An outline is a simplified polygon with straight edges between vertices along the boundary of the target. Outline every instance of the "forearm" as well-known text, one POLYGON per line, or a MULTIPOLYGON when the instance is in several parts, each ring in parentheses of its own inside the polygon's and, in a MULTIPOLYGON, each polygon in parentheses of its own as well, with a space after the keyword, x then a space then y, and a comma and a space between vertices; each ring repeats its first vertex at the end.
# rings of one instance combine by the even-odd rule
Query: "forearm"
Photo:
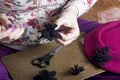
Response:
MULTIPOLYGON (((68 0, 70 1, 66 4, 65 9, 67 7, 71 7, 72 6, 76 7, 76 8, 78 12, 77 16, 79 17, 80 16, 89 10, 97 1, 98 0, 68 0)), ((72 12, 73 12, 73 11, 72 10, 72 12)))
POLYGON ((63 16, 67 15, 77 17, 78 13, 79 13, 78 9, 74 6, 70 6, 65 8, 61 11, 61 15, 59 16, 63 16))

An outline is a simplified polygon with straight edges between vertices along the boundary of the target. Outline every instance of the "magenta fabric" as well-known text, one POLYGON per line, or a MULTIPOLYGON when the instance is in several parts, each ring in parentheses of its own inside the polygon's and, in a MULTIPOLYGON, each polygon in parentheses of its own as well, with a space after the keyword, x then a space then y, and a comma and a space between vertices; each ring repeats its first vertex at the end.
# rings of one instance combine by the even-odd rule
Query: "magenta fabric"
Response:
POLYGON ((106 46, 108 46, 110 50, 108 54, 112 57, 112 58, 113 59, 107 62, 105 62, 104 67, 105 70, 117 73, 120 73, 120 34, 119 36, 120 32, 120 21, 113 21, 115 22, 111 22, 101 25, 90 32, 86 35, 84 43, 84 50, 86 55, 89 60, 91 60, 95 52, 96 48, 102 48, 106 46))

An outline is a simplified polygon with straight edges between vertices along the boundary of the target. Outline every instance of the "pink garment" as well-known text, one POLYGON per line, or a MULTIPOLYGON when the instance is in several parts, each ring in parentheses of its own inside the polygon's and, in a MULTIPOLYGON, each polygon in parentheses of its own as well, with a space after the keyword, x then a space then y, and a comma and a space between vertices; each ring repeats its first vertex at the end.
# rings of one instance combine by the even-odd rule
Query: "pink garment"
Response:
MULTIPOLYGON (((95 50, 98 48, 102 49, 103 47, 108 46, 109 50, 110 51, 106 54, 110 56, 111 56, 112 60, 111 60, 104 62, 104 66, 103 69, 114 72, 119 73, 120 73, 120 20, 118 21, 110 22, 102 25, 96 28, 87 34, 85 38, 84 45, 84 50, 87 58, 91 61, 91 60, 95 54, 95 50)), ((94 63, 92 60, 92 64, 93 62, 97 67, 98 65, 98 63, 94 63)))

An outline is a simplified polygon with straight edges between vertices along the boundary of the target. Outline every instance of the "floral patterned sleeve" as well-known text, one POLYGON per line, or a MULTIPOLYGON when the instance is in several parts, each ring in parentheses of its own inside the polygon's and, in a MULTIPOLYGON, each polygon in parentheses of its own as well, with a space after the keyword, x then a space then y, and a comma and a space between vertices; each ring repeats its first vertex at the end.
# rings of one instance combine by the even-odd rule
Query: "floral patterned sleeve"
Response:
POLYGON ((97 1, 98 0, 69 0, 68 4, 64 7, 72 6, 76 6, 79 12, 78 15, 78 17, 82 15, 84 13, 88 11, 90 7, 91 8, 97 1))
POLYGON ((44 38, 40 38, 39 40, 39 37, 41 37, 42 33, 38 32, 38 31, 43 29, 44 27, 44 23, 54 21, 54 19, 56 19, 59 15, 60 11, 64 8, 72 5, 77 7, 79 11, 79 12, 78 16, 82 15, 82 14, 88 10, 89 10, 90 7, 94 5, 94 3, 98 0, 0 0, 0 14, 5 14, 7 16, 11 16, 15 18, 15 21, 11 23, 14 25, 18 24, 18 25, 20 24, 24 26, 25 26, 25 28, 24 32, 19 39, 16 40, 10 43, 6 40, 5 42, 5 40, 0 43, 4 43, 15 44, 24 45, 41 44, 51 42, 48 39, 44 38))

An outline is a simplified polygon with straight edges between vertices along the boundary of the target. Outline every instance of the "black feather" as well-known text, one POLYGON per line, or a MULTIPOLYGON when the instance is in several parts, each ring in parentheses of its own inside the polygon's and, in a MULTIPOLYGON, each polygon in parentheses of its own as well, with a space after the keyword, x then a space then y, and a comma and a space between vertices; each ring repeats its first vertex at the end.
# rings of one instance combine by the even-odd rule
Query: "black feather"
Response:
POLYGON ((51 41, 54 39, 52 38, 57 38, 62 39, 62 37, 59 32, 62 32, 64 30, 60 29, 55 30, 55 27, 56 29, 57 25, 52 23, 47 23, 45 24, 44 25, 45 29, 38 31, 39 32, 43 33, 42 34, 40 38, 44 37, 45 38, 51 41))
POLYGON ((83 66, 81 67, 77 65, 73 65, 75 66, 71 68, 68 72, 72 75, 77 75, 81 72, 85 70, 83 66))

